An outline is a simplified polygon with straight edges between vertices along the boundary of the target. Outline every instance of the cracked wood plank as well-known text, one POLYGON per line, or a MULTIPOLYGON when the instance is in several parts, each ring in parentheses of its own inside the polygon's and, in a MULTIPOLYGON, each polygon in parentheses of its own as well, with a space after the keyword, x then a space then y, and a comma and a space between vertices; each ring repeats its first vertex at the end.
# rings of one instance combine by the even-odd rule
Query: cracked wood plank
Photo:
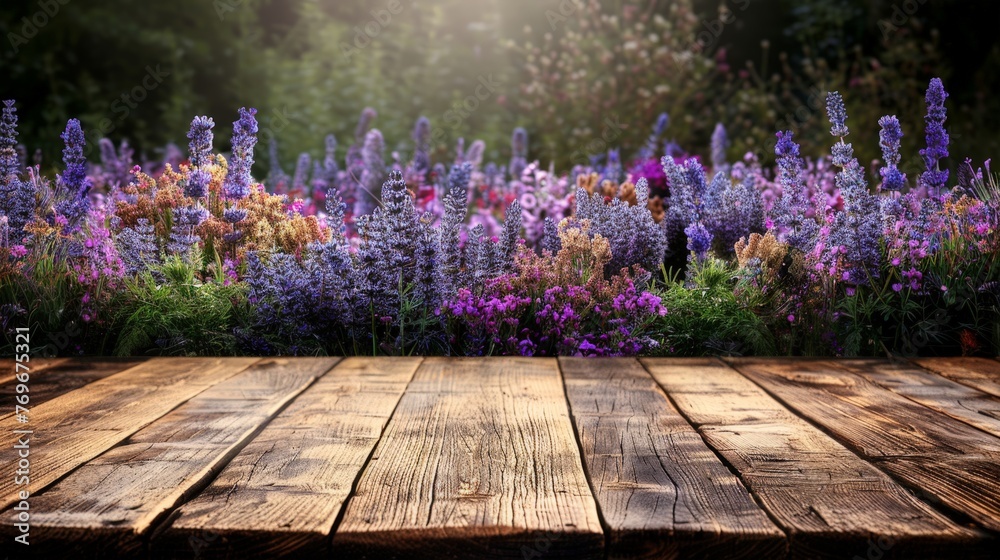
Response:
POLYGON ((783 556, 786 546, 785 535, 758 506, 738 478, 730 472, 691 425, 677 412, 661 389, 639 363, 631 358, 596 360, 583 358, 560 358, 560 364, 589 479, 609 533, 609 558, 771 558, 783 556))
POLYGON ((741 479, 789 536, 790 557, 831 558, 869 557, 869 547, 892 543, 887 547, 878 547, 879 557, 939 557, 957 546, 976 546, 980 534, 960 527, 906 491, 886 475, 789 410, 749 380, 717 359, 645 359, 641 361, 674 401, 679 409, 698 429, 708 443, 739 473, 741 479))
POLYGON ((151 527, 168 512, 200 489, 281 409, 337 363, 337 358, 263 359, 238 374, 209 388, 134 434, 130 438, 82 466, 32 500, 31 534, 33 552, 83 557, 128 556, 141 552, 151 527))
MULTIPOLYGON (((44 367, 38 367, 36 362, 30 373, 29 385, 30 405, 34 407, 95 381, 123 371, 142 363, 143 359, 99 358, 75 358, 71 359, 60 359, 46 363, 44 367)), ((14 414, 17 380, 12 378, 8 381, 0 381, 0 412, 0 421, 14 414)))
POLYGON ((331 532, 358 475, 378 441, 388 419, 421 361, 417 358, 348 358, 299 396, 226 466, 216 479, 195 498, 178 509, 153 538, 152 555, 163 558, 306 557, 326 554, 331 532))
POLYGON ((952 380, 974 388, 996 397, 1000 397, 1000 362, 985 358, 923 358, 912 360, 920 366, 952 380))
POLYGON ((429 358, 422 364, 402 399, 360 480, 333 538, 334 557, 405 558, 602 558, 604 537, 593 496, 587 483, 555 359, 524 359, 429 358))
POLYGON ((840 441, 911 487, 925 499, 962 513, 989 530, 1000 530, 1000 439, 894 393, 844 369, 835 361, 786 361, 741 359, 734 362, 735 367, 808 419, 820 425, 840 441))
POLYGON ((947 415, 1000 438, 1000 397, 995 397, 968 386, 920 368, 906 362, 888 362, 884 360, 838 360, 836 365, 924 406, 947 415))
MULTIPOLYGON (((237 374, 256 362, 257 358, 154 358, 126 371, 110 376, 32 408, 30 418, 31 485, 32 494, 37 493, 76 468, 99 455, 204 390, 237 374)), ((11 417, 0 421, 0 449, 9 450, 2 453, 13 453, 13 447, 23 435, 12 433, 22 427, 11 417)), ((24 489, 14 485, 14 477, 0 477, 0 508, 6 508, 17 502, 17 491, 24 489)))

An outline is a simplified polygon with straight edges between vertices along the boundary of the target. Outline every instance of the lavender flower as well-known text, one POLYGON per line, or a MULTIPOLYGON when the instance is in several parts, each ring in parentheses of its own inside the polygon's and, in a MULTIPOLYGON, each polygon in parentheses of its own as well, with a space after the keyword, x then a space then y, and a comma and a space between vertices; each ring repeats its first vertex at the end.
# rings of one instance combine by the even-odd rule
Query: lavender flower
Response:
POLYGON ((773 221, 776 227, 778 237, 793 247, 805 253, 809 252, 814 248, 819 227, 817 222, 807 216, 809 205, 807 187, 802 175, 803 161, 800 155, 800 147, 793 139, 793 132, 777 133, 778 141, 775 148, 778 166, 778 180, 782 188, 782 194, 772 210, 773 221))
POLYGON ((34 216, 36 205, 36 194, 33 184, 29 181, 23 181, 20 176, 21 167, 16 150, 17 127, 18 121, 13 101, 5 101, 0 126, 0 215, 7 219, 8 242, 19 244, 24 236, 23 228, 34 216))
POLYGON ((269 172, 266 180, 267 184, 271 191, 278 194, 286 194, 292 179, 286 174, 281 165, 279 154, 279 147, 278 142, 273 136, 269 142, 268 148, 269 160, 269 172))
POLYGON ((881 188, 887 191, 899 191, 905 186, 906 176, 897 168, 901 158, 899 153, 900 141, 903 135, 897 116, 884 116, 878 121, 881 128, 880 135, 880 144, 885 165, 879 172, 883 180, 881 188))
POLYGON ((325 138, 325 156, 323 164, 323 179, 328 189, 334 188, 339 171, 336 157, 337 143, 336 138, 332 133, 325 138))
POLYGON ((419 226, 412 199, 398 170, 393 170, 382 188, 383 206, 358 220, 362 243, 358 251, 363 308, 369 308, 379 317, 392 317, 398 314, 400 302, 400 286, 408 286, 415 281, 416 245, 419 226))
POLYGON ((734 185, 726 174, 721 172, 716 174, 710 189, 712 196, 708 197, 708 201, 703 222, 713 238, 713 248, 719 255, 732 255, 735 245, 742 237, 747 237, 752 233, 764 233, 764 211, 762 198, 754 184, 752 175, 747 175, 741 183, 734 185))
POLYGON ((59 190, 58 200, 55 205, 56 212, 66 219, 67 225, 71 231, 77 229, 81 220, 85 217, 90 207, 89 194, 92 184, 87 175, 87 164, 84 154, 86 140, 78 119, 71 119, 61 137, 65 144, 63 152, 63 161, 65 165, 65 171, 56 178, 59 190))
POLYGON ((497 247, 499 252, 498 259, 501 273, 507 273, 512 272, 514 268, 515 258, 518 248, 520 236, 522 228, 522 210, 519 202, 514 199, 505 211, 505 220, 500 240, 497 247))
POLYGON ((609 277, 620 272, 624 268, 638 266, 647 271, 657 270, 663 261, 666 248, 663 230, 656 224, 648 207, 649 188, 645 179, 640 179, 635 186, 636 202, 634 206, 617 197, 611 200, 610 204, 606 204, 601 193, 590 195, 583 189, 577 189, 577 205, 576 218, 580 220, 588 220, 591 225, 590 234, 605 237, 610 245, 612 258, 605 270, 605 275, 609 277))
POLYGON ((116 246, 125 268, 125 273, 130 276, 134 276, 145 270, 152 265, 157 264, 160 256, 156 241, 153 227, 146 218, 140 218, 135 226, 125 228, 116 236, 115 241, 116 246))
POLYGON ((251 171, 254 161, 254 148, 257 142, 258 125, 255 117, 256 109, 240 108, 240 119, 234 123, 234 133, 232 143, 232 150, 233 160, 230 164, 224 187, 226 197, 235 200, 246 198, 250 193, 252 182, 251 171))
POLYGON ((380 130, 374 129, 367 133, 362 151, 363 171, 361 177, 361 183, 365 192, 358 194, 355 205, 354 214, 359 215, 369 213, 381 196, 381 187, 386 176, 386 166, 384 158, 384 140, 380 130))
POLYGON ((711 249, 713 239, 712 235, 701 222, 691 223, 684 231, 688 238, 687 248, 698 262, 702 262, 706 259, 708 251, 711 249))
POLYGON ((416 123, 412 135, 415 147, 413 158, 412 169, 416 174, 423 175, 431 168, 430 159, 430 143, 431 129, 429 120, 424 117, 420 117, 416 123))
POLYGON ((485 142, 481 140, 476 140, 471 145, 468 150, 464 155, 463 161, 470 163, 473 167, 473 169, 477 169, 481 166, 486 146, 485 142))
POLYGON ((196 199, 208 197, 209 192, 209 187, 212 177, 210 173, 200 168, 194 168, 189 172, 185 186, 184 191, 185 196, 196 199))
POLYGON ((308 153, 301 153, 298 159, 292 183, 293 190, 297 193, 306 193, 308 190, 309 172, 312 164, 311 158, 308 153))
POLYGON ((129 146, 127 142, 123 140, 119 148, 115 147, 114 143, 109 138, 102 138, 99 142, 99 150, 101 162, 101 171, 100 176, 103 183, 112 187, 117 187, 129 182, 131 174, 133 151, 129 146))
POLYGON ((444 198, 444 212, 439 229, 438 243, 441 253, 438 263, 437 279, 442 297, 449 298, 455 293, 455 282, 461 274, 462 262, 460 244, 461 226, 466 219, 468 208, 468 186, 472 171, 472 166, 469 162, 458 166, 454 166, 448 178, 448 190, 444 198))
POLYGON ((639 154, 639 160, 655 159, 660 152, 660 140, 665 132, 669 125, 669 115, 666 113, 661 113, 658 117, 651 134, 647 141, 646 145, 642 148, 639 154))
POLYGON ((725 126, 721 123, 717 123, 711 138, 711 155, 713 167, 717 172, 728 170, 728 164, 726 158, 726 153, 730 145, 725 126))
POLYGON ((518 127, 513 133, 511 142, 512 150, 512 156, 509 168, 510 175, 513 180, 520 180, 525 168, 527 167, 528 145, 528 136, 527 132, 524 128, 518 127))
POLYGON ((425 213, 418 222, 414 249, 415 257, 415 270, 413 275, 414 297, 428 309, 436 309, 442 301, 440 287, 437 283, 438 272, 439 268, 437 262, 440 251, 438 244, 438 239, 433 227, 434 216, 429 213, 425 213))
MULTIPOLYGON (((836 184, 844 200, 844 211, 837 214, 829 239, 832 255, 828 258, 830 270, 842 280, 855 285, 865 285, 873 278, 878 277, 881 259, 880 243, 883 229, 883 216, 878 198, 869 192, 863 169, 853 154, 852 146, 845 143, 842 138, 833 148, 834 164, 842 169, 836 177, 836 184)), ((843 124, 847 117, 838 94, 830 94, 830 98, 836 98, 836 102, 827 104, 830 109, 830 119, 835 131, 839 126, 846 136, 847 131, 843 124)))
POLYGON ((926 96, 927 114, 925 118, 926 126, 925 130, 927 147, 920 151, 926 166, 926 170, 921 177, 921 183, 927 190, 928 196, 939 196, 945 188, 949 175, 949 170, 941 168, 941 160, 949 157, 948 147, 950 142, 950 137, 944 125, 947 119, 947 111, 945 105, 945 101, 949 95, 945 90, 941 79, 935 77, 930 83, 926 96))
POLYGON ((207 210, 198 206, 188 206, 179 208, 174 211, 172 227, 166 249, 169 254, 181 256, 184 261, 188 261, 191 250, 200 240, 193 230, 205 220, 209 214, 207 210))
POLYGON ((189 145, 189 155, 190 163, 192 168, 201 168, 208 164, 211 160, 214 139, 213 130, 215 125, 214 120, 206 116, 198 116, 193 119, 187 136, 190 140, 189 145))
POLYGON ((547 251, 553 256, 557 254, 561 248, 561 240, 558 234, 558 227, 554 220, 549 217, 544 217, 544 230, 541 247, 543 251, 547 251))
POLYGON ((16 110, 13 100, 5 100, 0 121, 0 184, 8 185, 20 176, 22 168, 17 151, 18 122, 16 110))
POLYGON ((233 206, 225 209, 223 212, 223 219, 228 223, 233 224, 237 224, 245 220, 248 214, 247 210, 245 209, 233 206))
POLYGON ((828 94, 827 101, 827 110, 829 119, 832 125, 831 133, 834 137, 843 138, 849 135, 849 130, 846 124, 847 114, 843 99, 840 93, 835 91, 828 94))
POLYGON ((374 120, 377 116, 377 113, 375 109, 368 107, 362 111, 355 132, 355 143, 360 145, 364 142, 367 135, 373 124, 374 120))

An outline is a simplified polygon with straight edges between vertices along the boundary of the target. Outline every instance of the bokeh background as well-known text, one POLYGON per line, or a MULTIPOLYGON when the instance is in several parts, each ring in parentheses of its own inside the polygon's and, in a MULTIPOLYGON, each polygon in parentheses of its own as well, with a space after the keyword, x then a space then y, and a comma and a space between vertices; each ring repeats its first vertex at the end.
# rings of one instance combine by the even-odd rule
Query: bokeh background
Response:
MULTIPOLYGON (((837 88, 846 94, 854 142, 863 161, 877 157, 877 118, 884 113, 898 113, 905 129, 904 153, 915 153, 922 141, 923 92, 930 77, 942 76, 948 89, 953 156, 982 160, 998 152, 998 88, 1000 2, 945 0, 633 0, 606 1, 540 0, 205 0, 4 0, 0 5, 0 96, 18 100, 23 142, 30 154, 39 149, 44 168, 58 162, 59 134, 68 118, 80 117, 92 143, 101 136, 128 141, 146 161, 158 158, 169 142, 183 146, 191 117, 203 114, 216 118, 219 146, 226 146, 229 125, 240 106, 257 106, 266 138, 275 137, 283 166, 290 171, 299 152, 321 155, 325 134, 336 133, 344 149, 350 143, 360 110, 372 106, 390 149, 409 152, 413 122, 422 115, 431 119, 438 158, 443 160, 458 138, 486 140, 488 160, 509 158, 511 129, 523 125, 531 135, 531 157, 564 169, 607 139, 627 158, 642 145, 659 113, 668 111, 672 120, 666 135, 692 153, 706 153, 715 123, 725 123, 731 137, 730 159, 754 150, 767 161, 776 129, 794 129, 807 155, 822 155, 831 144, 820 94, 837 88)), ((259 174, 268 173, 269 159, 258 149, 259 174)))

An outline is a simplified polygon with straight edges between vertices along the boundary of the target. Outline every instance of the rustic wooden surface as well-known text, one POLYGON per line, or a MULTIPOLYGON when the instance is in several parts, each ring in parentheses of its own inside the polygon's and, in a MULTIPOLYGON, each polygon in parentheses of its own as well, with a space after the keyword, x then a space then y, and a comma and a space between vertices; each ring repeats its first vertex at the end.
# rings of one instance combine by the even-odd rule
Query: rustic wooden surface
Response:
MULTIPOLYGON (((13 416, 13 362, 0 360, 0 456, 12 472, 17 465, 18 430, 30 430, 31 552, 48 557, 99 558, 935 558, 995 558, 1000 536, 1000 362, 988 359, 870 360, 830 360, 357 358, 251 359, 184 358, 139 360, 39 360, 32 364, 28 423, 13 416)), ((0 478, 3 552, 20 558, 13 522, 19 491, 11 471, 0 478)))

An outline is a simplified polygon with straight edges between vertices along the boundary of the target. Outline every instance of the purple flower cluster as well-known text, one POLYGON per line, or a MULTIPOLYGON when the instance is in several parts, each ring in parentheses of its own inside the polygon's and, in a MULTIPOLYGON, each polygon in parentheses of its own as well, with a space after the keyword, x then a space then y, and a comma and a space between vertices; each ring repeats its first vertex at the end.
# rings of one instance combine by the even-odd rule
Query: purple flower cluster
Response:
POLYGON ((881 128, 880 135, 880 144, 883 154, 884 166, 880 171, 883 182, 881 186, 882 190, 893 192, 901 191, 906 183, 906 176, 898 168, 901 158, 899 151, 901 139, 903 135, 897 116, 885 116, 878 121, 881 128))
POLYGON ((591 235, 600 235, 610 242, 612 258, 605 270, 605 275, 617 274, 623 269, 637 265, 647 272, 657 271, 663 260, 666 247, 663 229, 655 222, 648 207, 649 189, 645 179, 640 179, 635 186, 636 204, 632 205, 617 197, 606 203, 602 194, 597 192, 591 195, 581 188, 577 190, 576 198, 577 204, 575 219, 589 221, 591 235))
POLYGON ((229 165, 224 187, 226 197, 232 200, 240 200, 249 196, 253 182, 251 172, 254 162, 254 148, 257 142, 258 124, 255 117, 256 109, 241 108, 239 112, 240 118, 234 124, 234 132, 232 142, 232 160, 229 165))
POLYGON ((777 133, 778 141, 775 149, 778 167, 778 178, 782 193, 772 211, 772 220, 779 239, 786 241, 789 245, 805 253, 811 251, 815 245, 819 226, 815 218, 809 216, 810 202, 808 198, 808 191, 803 176, 803 165, 799 145, 794 142, 792 131, 777 133))
POLYGON ((17 151, 17 116, 13 101, 5 101, 0 122, 0 213, 7 218, 5 241, 10 244, 19 245, 24 237, 24 226, 33 219, 36 203, 36 193, 32 184, 22 179, 22 166, 17 151))
POLYGON ((79 121, 75 119, 71 119, 61 137, 65 145, 63 152, 63 162, 66 170, 57 177, 58 191, 58 200, 54 206, 57 216, 65 220, 67 228, 72 231, 79 228, 90 208, 90 200, 89 195, 92 185, 92 181, 87 174, 87 163, 84 154, 86 143, 85 137, 79 121))
POLYGON ((609 301, 595 301, 595 295, 585 286, 575 285, 546 287, 536 295, 518 289, 515 276, 503 276, 489 282, 480 296, 467 289, 460 289, 455 298, 445 304, 444 313, 453 321, 458 322, 468 334, 469 354, 497 353, 527 356, 569 355, 574 356, 623 356, 636 355, 651 347, 652 341, 636 335, 635 323, 650 320, 667 313, 660 298, 648 292, 638 290, 629 279, 623 289, 609 301))
POLYGON ((213 131, 215 124, 213 119, 205 116, 194 117, 187 136, 190 140, 189 145, 189 159, 191 167, 200 169, 208 164, 212 155, 214 138, 213 131))
POLYGON ((927 114, 925 118, 926 126, 926 139, 927 147, 920 152, 926 166, 926 170, 921 177, 921 185, 927 189, 927 196, 939 196, 944 191, 949 175, 949 170, 941 168, 941 160, 948 158, 949 154, 948 148, 950 141, 948 133, 944 125, 947 119, 947 111, 945 105, 945 101, 948 95, 940 78, 931 79, 930 85, 926 93, 927 114))

